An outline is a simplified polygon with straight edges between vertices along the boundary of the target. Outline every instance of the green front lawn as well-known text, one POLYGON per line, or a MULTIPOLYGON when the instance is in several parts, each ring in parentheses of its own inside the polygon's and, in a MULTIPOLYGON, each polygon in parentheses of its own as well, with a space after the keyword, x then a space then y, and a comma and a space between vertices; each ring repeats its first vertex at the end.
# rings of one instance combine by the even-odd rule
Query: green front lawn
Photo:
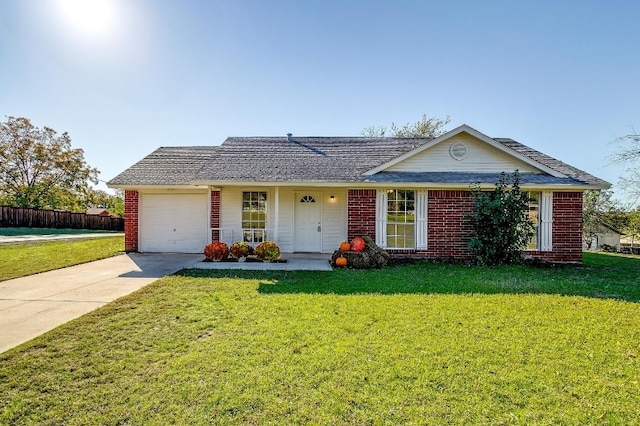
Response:
POLYGON ((640 259, 585 253, 585 266, 557 268, 512 267, 495 269, 421 263, 376 271, 290 272, 208 271, 190 270, 166 278, 0 356, 0 424, 472 424, 638 424, 640 400, 640 259))
POLYGON ((0 245, 0 281, 11 279, 74 265, 113 256, 122 252, 124 245, 124 236, 114 237, 42 241, 14 243, 0 245))

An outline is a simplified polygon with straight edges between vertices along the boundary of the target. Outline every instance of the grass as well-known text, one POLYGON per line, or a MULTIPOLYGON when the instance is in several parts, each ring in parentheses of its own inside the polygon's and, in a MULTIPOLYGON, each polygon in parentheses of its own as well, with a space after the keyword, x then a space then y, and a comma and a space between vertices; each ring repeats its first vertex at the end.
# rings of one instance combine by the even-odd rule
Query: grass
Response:
POLYGON ((93 238, 30 242, 12 243, 0 245, 0 281, 16 278, 96 260, 117 255, 122 252, 124 245, 124 236, 93 238))
POLYGON ((393 267, 378 271, 290 272, 211 271, 189 270, 170 276, 0 356, 0 424, 500 424, 640 424, 640 321, 639 258, 585 253, 585 266, 543 269, 527 267, 480 268, 424 263, 393 267))
POLYGON ((68 229, 46 228, 28 228, 22 227, 12 228, 0 227, 0 236, 46 235, 56 235, 79 234, 104 233, 111 233, 116 231, 89 230, 81 229, 68 229))

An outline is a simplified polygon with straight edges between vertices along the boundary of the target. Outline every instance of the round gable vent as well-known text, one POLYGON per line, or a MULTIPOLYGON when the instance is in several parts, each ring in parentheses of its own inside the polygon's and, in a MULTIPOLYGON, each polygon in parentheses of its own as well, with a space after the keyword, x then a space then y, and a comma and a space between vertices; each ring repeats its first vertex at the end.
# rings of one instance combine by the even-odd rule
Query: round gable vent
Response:
POLYGON ((463 160, 467 157, 468 151, 466 145, 460 142, 455 142, 457 143, 452 144, 449 151, 452 158, 459 161, 463 160))

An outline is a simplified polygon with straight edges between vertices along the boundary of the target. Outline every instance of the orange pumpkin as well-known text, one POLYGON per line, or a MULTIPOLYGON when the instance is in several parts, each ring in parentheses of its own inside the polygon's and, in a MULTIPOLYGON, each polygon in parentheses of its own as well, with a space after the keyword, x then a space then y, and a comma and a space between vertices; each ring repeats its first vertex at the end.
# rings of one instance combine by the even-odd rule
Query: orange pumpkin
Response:
POLYGON ((339 267, 343 267, 347 266, 347 259, 344 257, 341 256, 335 259, 335 265, 339 267))
POLYGON ((349 251, 350 249, 350 243, 345 241, 341 243, 339 249, 342 251, 349 251))
POLYGON ((362 252, 365 248, 366 243, 365 242, 363 238, 359 237, 355 237, 351 242, 350 247, 351 251, 358 252, 362 252))

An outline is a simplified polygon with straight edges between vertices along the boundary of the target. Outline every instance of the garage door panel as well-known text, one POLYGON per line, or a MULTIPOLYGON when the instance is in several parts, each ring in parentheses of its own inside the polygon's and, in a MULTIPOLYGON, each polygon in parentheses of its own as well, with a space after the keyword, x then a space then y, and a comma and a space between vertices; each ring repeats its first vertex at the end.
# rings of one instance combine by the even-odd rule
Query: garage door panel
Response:
POLYGON ((162 209, 166 208, 166 199, 175 197, 171 195, 144 195, 145 201, 145 208, 152 209, 162 209))
POLYGON ((143 194, 141 198, 140 225, 140 250, 150 252, 178 252, 201 253, 204 247, 208 242, 208 199, 207 194, 143 194))
POLYGON ((145 212, 152 216, 153 216, 154 222, 153 221, 154 226, 159 225, 170 226, 174 222, 175 212, 173 209, 169 210, 164 210, 160 208, 152 208, 145 212))

